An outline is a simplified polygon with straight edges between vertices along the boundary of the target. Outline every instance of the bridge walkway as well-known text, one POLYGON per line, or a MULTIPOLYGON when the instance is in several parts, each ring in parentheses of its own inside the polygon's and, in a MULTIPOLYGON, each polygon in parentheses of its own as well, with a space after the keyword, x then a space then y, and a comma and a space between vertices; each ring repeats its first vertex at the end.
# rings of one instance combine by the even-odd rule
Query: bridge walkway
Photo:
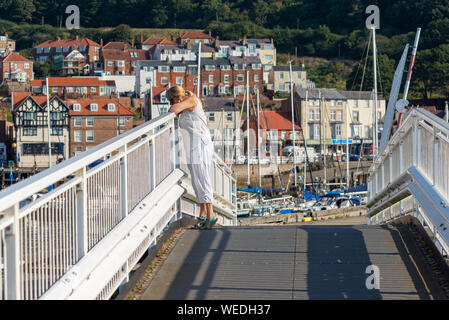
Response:
POLYGON ((277 226, 220 227, 209 230, 186 229, 147 288, 141 299, 145 300, 162 299, 196 300, 235 299, 257 300, 276 299, 355 299, 360 300, 395 299, 446 299, 445 295, 431 275, 431 271, 405 228, 398 228, 388 225, 379 226, 357 225, 280 225, 277 226), (366 282, 372 272, 365 273, 370 264, 379 267, 380 283, 379 289, 367 289, 366 282))

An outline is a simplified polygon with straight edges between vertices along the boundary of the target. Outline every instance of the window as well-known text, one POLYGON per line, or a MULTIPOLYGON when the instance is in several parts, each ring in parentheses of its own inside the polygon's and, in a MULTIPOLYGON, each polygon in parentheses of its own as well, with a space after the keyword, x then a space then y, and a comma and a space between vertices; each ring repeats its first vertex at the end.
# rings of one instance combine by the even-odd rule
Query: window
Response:
POLYGON ((337 121, 342 121, 342 117, 343 111, 342 110, 338 110, 337 113, 337 121))
POLYGON ((360 138, 361 136, 361 125, 353 125, 352 128, 351 136, 354 138, 360 138))
POLYGON ((168 78, 166 77, 161 77, 161 84, 166 85, 164 84, 168 84, 168 78))
POLYGON ((208 71, 214 71, 215 69, 215 65, 205 65, 205 70, 208 71))
POLYGON ((110 59, 108 62, 108 66, 113 66, 113 63, 110 59))
POLYGON ((254 82, 259 82, 259 76, 260 75, 256 74, 254 76, 254 82))
POLYGON ((358 122, 359 120, 359 112, 355 111, 353 113, 353 120, 354 122, 358 122))
POLYGON ((209 83, 213 83, 214 79, 214 76, 213 75, 209 75, 209 83))
POLYGON ((224 75, 224 83, 229 83, 229 75, 225 74, 227 75, 224 75))
POLYGON ((284 79, 284 73, 282 72, 280 72, 280 79, 284 79))
POLYGON ((119 67, 123 67, 124 65, 124 61, 123 61, 119 60, 121 61, 116 61, 116 66, 119 67))
POLYGON ((61 127, 53 127, 55 126, 51 127, 51 135, 54 136, 62 136, 63 130, 63 128, 61 127))
POLYGON ((223 70, 230 70, 231 68, 231 66, 229 65, 220 65, 220 69, 223 70))
POLYGON ((331 100, 330 102, 332 107, 336 106, 336 101, 335 100, 331 100))
POLYGON ((243 82, 244 80, 244 75, 242 74, 238 74, 237 77, 237 81, 239 82, 243 82))
POLYGON ((67 89, 66 89, 68 93, 73 93, 74 91, 73 87, 67 87, 67 89))
POLYGON ((159 66, 158 69, 159 72, 169 72, 169 66, 159 66))
POLYGON ((215 115, 212 111, 210 114, 209 112, 209 121, 213 122, 214 120, 215 122, 215 115))
MULTIPOLYGON (((125 126, 126 124, 126 118, 124 117, 119 117, 119 126, 125 126)), ((165 112, 164 110, 161 110, 161 114, 165 112)))
POLYGON ((273 60, 273 55, 266 55, 264 56, 265 60, 273 60))
POLYGON ((257 70, 262 68, 260 67, 263 65, 259 64, 253 64, 252 66, 252 70, 253 69, 257 70))
POLYGON ((297 72, 297 78, 300 79, 301 79, 301 72, 297 72))
POLYGON ((336 112, 335 110, 331 110, 330 116, 330 120, 333 121, 337 120, 336 119, 336 112))
POLYGON ((314 119, 314 110, 309 110, 309 120, 313 121, 314 119))
POLYGON ((74 120, 74 126, 77 127, 81 127, 82 125, 82 118, 78 117, 75 117, 74 120))
POLYGON ((37 134, 37 127, 23 127, 23 136, 36 136, 37 134))
POLYGON ((74 141, 77 142, 82 142, 82 131, 80 130, 75 130, 74 133, 74 141))
POLYGON ((173 72, 179 72, 184 73, 186 71, 186 67, 184 66, 175 66, 173 72))
POLYGON ((183 77, 176 77, 176 84, 181 86, 183 83, 183 77))
POLYGON ((29 63, 25 63, 24 66, 25 69, 29 69, 29 63))
POLYGON ((130 56, 133 58, 137 58, 137 52, 132 52, 134 51, 130 52, 130 56))
POLYGON ((209 87, 209 95, 213 95, 214 93, 214 87, 215 86, 211 85, 209 87))
POLYGON ((89 127, 93 127, 94 125, 94 118, 88 117, 90 118, 86 118, 86 126, 89 127))
POLYGON ((116 110, 116 105, 113 103, 108 103, 107 108, 108 112, 115 112, 116 110))
POLYGON ((233 116, 232 112, 228 112, 230 113, 227 113, 227 119, 226 117, 227 121, 232 121, 233 117, 233 116))
POLYGON ((245 64, 235 64, 234 67, 235 70, 245 70, 246 66, 245 64))
POLYGON ((36 120, 36 113, 32 112, 24 112, 23 115, 23 120, 36 120))
POLYGON ((96 87, 91 87, 91 93, 96 93, 96 87))
POLYGON ((315 119, 318 120, 320 120, 320 109, 317 109, 316 111, 316 115, 315 119))
POLYGON ((83 147, 81 146, 77 146, 75 150, 75 155, 79 154, 79 153, 83 152, 83 147))
POLYGON ((98 104, 90 104, 90 111, 94 112, 98 112, 98 104))
POLYGON ((94 140, 94 131, 86 131, 86 141, 89 142, 93 142, 94 140))
POLYGON ((338 100, 337 103, 338 106, 342 106, 342 100, 338 100))

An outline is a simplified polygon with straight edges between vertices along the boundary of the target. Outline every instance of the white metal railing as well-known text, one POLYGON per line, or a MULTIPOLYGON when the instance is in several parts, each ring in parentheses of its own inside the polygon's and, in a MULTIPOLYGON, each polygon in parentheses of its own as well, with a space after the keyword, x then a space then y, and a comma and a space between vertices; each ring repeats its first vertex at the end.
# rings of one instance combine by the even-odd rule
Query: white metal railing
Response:
POLYGON ((411 213, 427 228, 431 231, 435 243, 445 254, 449 254, 449 169, 448 165, 449 157, 449 124, 426 110, 413 108, 407 112, 404 122, 392 137, 384 149, 378 155, 369 171, 370 175, 368 183, 368 213, 369 222, 373 224, 384 223, 406 214, 411 213))
MULTIPOLYGON (((181 217, 181 212, 196 215, 182 209, 186 189, 180 185, 184 174, 180 167, 180 155, 183 146, 179 144, 174 114, 170 113, 159 117, 40 173, 0 191, 0 299, 108 299, 126 279, 137 261, 155 243, 156 238, 170 221, 181 217), (39 192, 49 186, 55 187, 44 195, 39 192)), ((215 156, 213 164, 214 175, 223 176, 224 180, 214 180, 214 189, 221 202, 217 210, 228 208, 227 218, 234 219, 231 212, 235 207, 235 180, 227 166, 215 156), (222 190, 218 183, 232 187, 222 190)), ((189 201, 195 206, 194 199, 189 201)))

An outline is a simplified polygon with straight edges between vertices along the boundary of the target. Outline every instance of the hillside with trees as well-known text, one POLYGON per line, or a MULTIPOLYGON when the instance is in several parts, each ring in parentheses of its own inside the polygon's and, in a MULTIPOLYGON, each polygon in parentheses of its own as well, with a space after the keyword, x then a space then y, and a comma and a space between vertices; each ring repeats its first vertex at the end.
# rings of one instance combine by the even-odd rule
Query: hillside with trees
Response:
MULTIPOLYGON (((199 29, 210 32, 221 39, 238 39, 245 35, 250 38, 273 38, 278 52, 294 54, 296 50, 299 57, 314 57, 325 58, 329 62, 316 69, 311 69, 311 76, 325 84, 340 87, 344 85, 348 89, 360 89, 362 71, 370 31, 365 28, 365 7, 374 4, 379 6, 381 19, 377 37, 382 84, 388 93, 396 64, 406 43, 412 44, 417 26, 421 27, 422 31, 410 95, 416 98, 448 97, 449 89, 449 0, 390 1, 386 0, 284 0, 280 1, 266 0, 96 0, 89 1, 59 0, 3 0, 0 5, 0 33, 6 32, 17 41, 18 50, 28 49, 46 40, 60 37, 86 36, 95 41, 130 41, 134 38, 138 42, 141 35, 148 36, 145 28, 169 29, 174 36, 181 29, 199 29), (74 4, 80 7, 81 30, 68 30, 56 26, 66 19, 65 8, 74 4), (334 59, 353 62, 349 65, 334 59)), ((372 88, 371 66, 368 61, 362 89, 372 88)))

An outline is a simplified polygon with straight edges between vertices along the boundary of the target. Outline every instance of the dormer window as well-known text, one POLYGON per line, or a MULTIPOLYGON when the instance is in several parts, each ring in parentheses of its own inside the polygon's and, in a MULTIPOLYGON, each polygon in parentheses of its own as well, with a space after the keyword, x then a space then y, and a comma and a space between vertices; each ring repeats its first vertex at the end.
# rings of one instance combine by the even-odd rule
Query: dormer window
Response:
POLYGON ((73 111, 76 112, 81 112, 81 104, 77 103, 74 103, 73 106, 73 111))
POLYGON ((114 112, 116 111, 116 107, 114 103, 108 103, 107 108, 108 112, 114 112))
POLYGON ((94 103, 90 104, 90 111, 93 112, 98 112, 98 104, 92 104, 94 103))

